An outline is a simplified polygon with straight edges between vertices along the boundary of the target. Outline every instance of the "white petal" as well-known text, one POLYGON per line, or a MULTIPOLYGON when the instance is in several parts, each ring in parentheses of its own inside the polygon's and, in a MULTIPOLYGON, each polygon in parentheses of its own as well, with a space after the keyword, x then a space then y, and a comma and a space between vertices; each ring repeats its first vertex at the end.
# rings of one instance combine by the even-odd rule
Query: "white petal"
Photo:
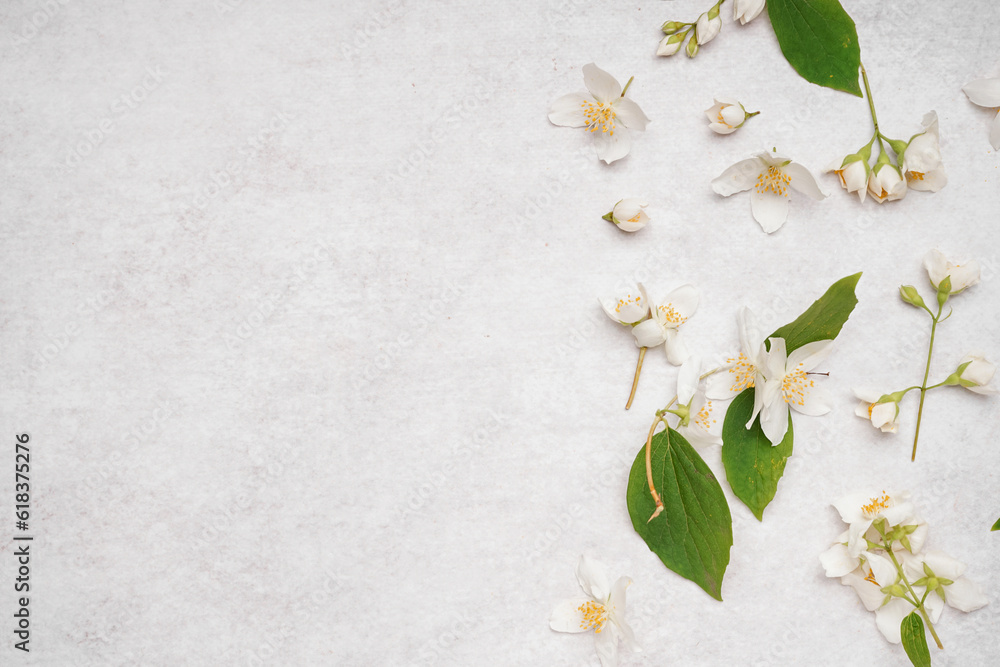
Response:
POLYGON ((631 145, 631 141, 628 130, 622 124, 616 124, 612 131, 598 135, 596 139, 596 150, 599 158, 608 164, 625 157, 629 153, 631 145))
POLYGON ((994 118, 991 124, 989 139, 991 144, 994 149, 1000 151, 1000 112, 994 118))
POLYGON ((747 190, 755 186, 758 178, 762 172, 761 160, 755 157, 743 160, 729 167, 711 183, 714 192, 720 195, 728 197, 735 193, 747 190))
POLYGON ((664 299, 664 304, 673 308, 680 317, 686 320, 692 316, 696 310, 700 300, 700 294, 696 287, 689 284, 685 284, 670 292, 664 299))
POLYGON ((909 537, 912 553, 918 553, 923 549, 929 530, 927 523, 919 522, 917 528, 909 537))
POLYGON ((833 339, 825 339, 818 341, 810 342, 794 350, 787 358, 786 366, 790 371, 795 370, 801 365, 800 370, 809 371, 813 369, 825 360, 829 355, 832 350, 833 339))
POLYGON ((746 119, 746 113, 739 104, 724 107, 720 112, 724 123, 734 129, 741 125, 746 119))
POLYGON ((699 383, 701 360, 697 357, 691 357, 684 362, 679 371, 677 379, 677 400, 679 405, 687 405, 692 399, 699 383))
POLYGON ((974 582, 963 577, 953 581, 955 582, 951 585, 945 587, 946 603, 950 606, 965 612, 970 612, 980 608, 988 604, 988 599, 983 592, 980 586, 974 582))
POLYGON ((636 102, 629 98, 619 98, 619 99, 613 103, 613 108, 619 122, 625 127, 631 130, 642 131, 650 121, 640 108, 636 102))
POLYGON ((595 634, 595 648, 601 663, 602 667, 617 667, 618 663, 618 637, 613 625, 607 624, 601 632, 595 634))
POLYGON ((577 578, 582 589, 593 599, 602 602, 606 601, 610 593, 610 584, 606 575, 606 569, 603 564, 585 556, 581 556, 577 570, 577 578))
POLYGON ((820 556, 820 561, 824 568, 827 577, 841 577, 857 569, 859 565, 859 560, 850 556, 844 544, 835 544, 820 556))
POLYGON ((788 197, 771 192, 761 192, 755 189, 751 194, 751 202, 753 217, 766 233, 772 233, 781 227, 787 219, 788 197))
POLYGON ((848 574, 841 578, 841 583, 845 585, 850 585, 855 591, 863 604, 868 611, 874 611, 880 607, 885 599, 885 595, 879 591, 881 587, 864 578, 868 575, 869 569, 868 565, 863 565, 862 567, 848 574))
POLYGON ((631 330, 635 338, 637 346, 650 348, 665 343, 666 339, 665 330, 657 320, 651 318, 641 322, 631 330))
POLYGON ((753 359, 762 346, 765 339, 765 335, 757 322, 755 317, 750 309, 744 306, 739 312, 737 316, 741 348, 743 352, 748 358, 753 359))
POLYGON ((551 614, 549 620, 551 629, 559 632, 576 633, 585 632, 588 628, 585 626, 583 614, 579 608, 592 601, 588 598, 584 597, 579 597, 562 601, 556 605, 551 614))
POLYGON ((898 407, 896 403, 887 403, 877 404, 872 407, 870 415, 870 419, 874 427, 886 430, 882 427, 889 425, 893 426, 898 412, 898 407))
POLYGON ((604 103, 611 102, 620 97, 622 92, 622 88, 615 78, 605 71, 599 68, 595 64, 591 63, 586 65, 582 69, 586 87, 597 100, 604 103))
POLYGON ((709 129, 718 134, 724 135, 729 134, 735 132, 737 128, 733 127, 727 125, 722 123, 713 122, 709 124, 709 129))
MULTIPOLYGON (((930 550, 922 555, 921 561, 927 564, 930 569, 939 577, 955 580, 963 576, 966 569, 966 564, 953 558, 943 552, 935 550, 930 550)), ((921 568, 919 576, 923 576, 923 572, 921 568)))
POLYGON ((903 619, 914 610, 914 607, 909 603, 899 598, 893 598, 889 603, 875 610, 877 626, 887 640, 892 643, 897 644, 901 643, 901 630, 900 626, 903 619))
POLYGON ((819 386, 806 386, 802 390, 801 402, 795 401, 791 401, 787 404, 794 410, 802 414, 810 416, 818 416, 826 414, 831 411, 829 394, 825 389, 819 386))
POLYGON ((608 611, 609 619, 617 630, 620 637, 629 649, 634 651, 639 650, 632 630, 626 620, 626 589, 633 583, 629 577, 620 577, 613 585, 609 602, 608 611))
POLYGON ((871 494, 861 493, 852 493, 837 500, 833 505, 841 516, 843 521, 849 524, 854 524, 865 519, 862 507, 869 502, 871 498, 871 494))
POLYGON ((706 388, 705 392, 707 397, 714 400, 727 400, 742 392, 744 388, 734 389, 734 371, 729 367, 723 367, 715 373, 706 379, 706 388))
POLYGON ((673 328, 669 328, 664 331, 665 337, 665 350, 668 362, 674 365, 681 365, 688 359, 690 355, 679 331, 673 328))
POLYGON ((789 185, 797 191, 818 200, 825 198, 830 195, 821 189, 814 176, 807 168, 802 165, 795 162, 791 162, 782 169, 790 179, 789 185))
POLYGON ((973 81, 966 85, 962 89, 973 103, 985 107, 1000 107, 1000 78, 986 78, 973 81))
POLYGON ((779 445, 787 432, 789 417, 788 410, 785 403, 781 401, 766 407, 761 411, 761 427, 765 434, 773 445, 779 445))
POLYGON ((649 313, 649 301, 642 284, 638 284, 637 290, 631 290, 623 296, 598 298, 602 308, 611 319, 620 323, 630 325, 638 322, 646 317, 649 313))
POLYGON ((572 93, 559 98, 553 104, 547 117, 554 125, 569 127, 582 127, 587 125, 587 121, 583 111, 583 105, 593 100, 588 100, 588 96, 578 93, 572 93))

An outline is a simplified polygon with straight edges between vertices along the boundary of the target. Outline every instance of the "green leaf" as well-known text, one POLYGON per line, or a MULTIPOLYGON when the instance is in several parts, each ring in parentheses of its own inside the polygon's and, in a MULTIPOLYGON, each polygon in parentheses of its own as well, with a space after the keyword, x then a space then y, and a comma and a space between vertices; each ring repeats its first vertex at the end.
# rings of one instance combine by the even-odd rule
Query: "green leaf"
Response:
POLYGON ((644 445, 632 465, 627 491, 628 510, 635 530, 668 568, 697 584, 713 597, 721 601, 722 580, 730 559, 730 550, 733 543, 731 514, 721 486, 708 466, 688 442, 673 429, 654 435, 651 445, 651 467, 654 483, 664 505, 663 512, 650 521, 656 507, 647 483, 644 445))
POLYGON ((1000 520, 999 518, 993 526, 992 525, 991 531, 1000 531, 1000 520))
POLYGON ((771 23, 783 54, 795 70, 805 79, 815 84, 861 96, 861 90, 859 85, 860 49, 855 23, 837 0, 768 0, 767 8, 771 23))
POLYGON ((794 350, 811 342, 836 338, 842 327, 849 317, 857 303, 855 288, 862 274, 859 272, 836 282, 796 320, 779 328, 770 336, 785 338, 786 353, 790 354, 794 350))
POLYGON ((774 497, 788 457, 792 456, 793 440, 792 422, 790 413, 788 431, 780 444, 773 446, 761 428, 759 420, 755 420, 751 428, 747 430, 746 425, 752 415, 754 403, 754 388, 747 388, 735 398, 727 411, 723 427, 723 436, 722 460, 725 467, 727 480, 736 496, 761 520, 764 510, 774 497))
POLYGON ((923 622, 918 612, 913 611, 901 621, 901 638, 903 647, 912 664, 916 667, 931 667, 931 660, 925 634, 923 622))

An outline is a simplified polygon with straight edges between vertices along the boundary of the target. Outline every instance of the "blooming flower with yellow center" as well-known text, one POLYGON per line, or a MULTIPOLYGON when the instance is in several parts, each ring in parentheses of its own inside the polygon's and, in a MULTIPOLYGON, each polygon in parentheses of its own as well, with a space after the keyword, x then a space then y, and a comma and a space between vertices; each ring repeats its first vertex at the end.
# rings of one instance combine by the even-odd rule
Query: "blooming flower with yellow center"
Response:
POLYGON ((712 181, 712 188, 717 194, 728 197, 738 192, 751 190, 751 205, 753 216, 766 233, 772 233, 781 227, 787 218, 790 189, 803 193, 818 201, 828 196, 819 186, 815 178, 807 168, 789 159, 770 152, 762 152, 751 158, 737 162, 712 181))
POLYGON ((722 445, 721 431, 722 425, 712 400, 708 399, 700 385, 701 361, 695 356, 684 362, 678 374, 677 387, 677 402, 685 411, 686 417, 682 418, 676 429, 688 442, 696 446, 707 445, 722 445))
POLYGON ((972 260, 957 264, 950 262, 939 250, 932 250, 924 257, 924 266, 928 273, 930 283, 936 290, 945 277, 951 277, 951 289, 950 294, 956 294, 979 282, 981 270, 978 261, 972 260))
POLYGON ((690 318, 697 308, 700 297, 698 290, 688 283, 670 292, 660 304, 651 308, 651 317, 635 326, 632 330, 637 346, 646 348, 664 345, 668 361, 674 365, 681 365, 690 355, 678 329, 690 318))
POLYGON ((555 125, 570 127, 585 127, 595 136, 597 156, 608 164, 626 156, 631 148, 631 132, 644 130, 649 120, 635 102, 627 97, 617 80, 608 73, 591 63, 582 68, 588 92, 568 94, 558 99, 551 107, 548 118, 555 125))
POLYGON ((595 631, 595 645, 602 667, 615 667, 618 663, 619 641, 624 642, 629 650, 638 651, 633 632, 625 618, 626 602, 624 593, 633 580, 627 577, 619 577, 612 586, 607 579, 603 565, 582 555, 577 570, 578 582, 586 595, 565 600, 555 607, 550 617, 550 627, 557 632, 576 633, 595 631))
POLYGON ((638 283, 636 289, 632 289, 620 296, 603 298, 599 300, 605 312, 611 319, 624 325, 634 326, 646 318, 649 314, 650 305, 643 283, 638 283))
MULTIPOLYGON (((892 526, 904 524, 921 524, 914 516, 914 509, 907 493, 888 494, 884 490, 879 493, 855 493, 840 499, 834 505, 845 522, 849 524, 846 543, 847 553, 853 558, 857 558, 868 548, 865 536, 876 520, 885 519, 892 526)), ((910 536, 912 550, 917 551, 922 546, 923 537, 915 533, 910 536)))
MULTIPOLYGON (((749 309, 744 307, 737 316, 741 349, 737 357, 729 357, 719 371, 706 379, 706 394, 709 399, 729 400, 746 389, 764 385, 763 363, 766 358, 766 349, 764 345, 764 336, 749 309)), ((755 391, 755 403, 763 400, 763 394, 755 391)), ((759 406, 755 406, 759 412, 759 406)))
POLYGON ((773 445, 779 444, 787 433, 789 408, 806 415, 815 416, 826 414, 830 409, 825 391, 818 387, 810 376, 810 371, 823 361, 831 350, 832 340, 813 341, 796 349, 790 354, 786 354, 785 340, 781 338, 770 338, 770 348, 763 363, 764 389, 755 389, 755 396, 762 394, 760 401, 755 400, 755 410, 746 428, 751 428, 754 419, 759 412, 761 428, 773 445))
POLYGON ((865 389, 855 389, 854 393, 860 401, 855 410, 856 416, 869 420, 875 428, 879 428, 884 433, 895 433, 898 428, 899 402, 887 399, 882 401, 884 395, 876 391, 865 389))

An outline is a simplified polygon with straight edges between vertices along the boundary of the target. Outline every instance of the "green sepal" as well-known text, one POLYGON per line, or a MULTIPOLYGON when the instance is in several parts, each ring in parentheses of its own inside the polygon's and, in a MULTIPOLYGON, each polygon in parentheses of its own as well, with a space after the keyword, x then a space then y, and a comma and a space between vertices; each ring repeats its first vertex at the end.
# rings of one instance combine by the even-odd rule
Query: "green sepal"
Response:
POLYGON ((754 388, 747 388, 734 399, 726 413, 723 428, 722 460, 725 467, 727 479, 734 493, 752 512, 761 521, 764 510, 774 497, 788 458, 792 455, 793 443, 792 415, 788 415, 788 429, 781 443, 774 447, 761 428, 759 419, 755 419, 749 430, 746 425, 752 415, 754 402, 754 388))
POLYGON ((671 35, 675 33, 683 28, 688 24, 680 22, 674 21, 666 21, 661 27, 662 32, 667 35, 671 35))
POLYGON ((951 279, 949 274, 939 283, 937 290, 937 299, 939 306, 942 306, 948 299, 951 293, 951 279))
POLYGON ((657 509, 648 487, 645 463, 645 447, 640 449, 631 468, 627 490, 627 507, 635 530, 666 567, 697 584, 715 599, 722 601, 721 588, 733 541, 731 513, 723 491, 713 472, 688 442, 672 428, 654 435, 651 445, 651 470, 655 486, 660 494, 664 509, 656 518, 649 519, 657 509))
POLYGON ((694 58, 696 55, 699 48, 697 41, 697 30, 695 36, 690 39, 687 44, 685 50, 686 55, 690 58, 694 58))
POLYGON ((609 212, 603 216, 602 215, 602 219, 612 223, 617 224, 617 221, 615 220, 613 215, 613 211, 609 212))
POLYGON ((931 667, 931 660, 926 638, 923 621, 918 612, 914 611, 902 620, 900 629, 903 648, 914 667, 931 667))
POLYGON ((860 50, 856 28, 854 22, 837 0, 768 0, 766 5, 771 23, 783 54, 794 69, 804 78, 813 83, 862 97, 861 89, 859 84, 860 50))

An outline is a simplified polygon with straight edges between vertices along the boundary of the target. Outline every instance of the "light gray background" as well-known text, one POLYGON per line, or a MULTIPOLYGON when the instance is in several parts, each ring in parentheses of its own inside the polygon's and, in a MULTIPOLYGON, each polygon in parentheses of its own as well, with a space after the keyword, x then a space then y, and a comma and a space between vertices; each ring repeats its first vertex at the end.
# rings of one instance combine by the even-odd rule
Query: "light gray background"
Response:
POLYGON ((805 83, 783 61, 765 15, 742 29, 723 5, 723 33, 693 60, 654 58, 663 20, 695 18, 710 2, 374 2, 74 2, 7 1, 0 10, 0 215, 2 219, 2 508, 0 541, 0 662, 7 664, 597 665, 591 637, 552 633, 546 621, 553 604, 578 592, 573 571, 582 552, 631 577, 629 613, 645 653, 623 658, 625 665, 909 664, 900 648, 887 644, 850 590, 823 576, 817 557, 843 528, 829 503, 850 490, 909 489, 931 526, 929 544, 966 561, 992 605, 970 616, 946 609, 934 665, 982 665, 999 649, 1000 536, 986 531, 999 514, 996 437, 1000 402, 952 388, 929 395, 918 460, 908 462, 917 401, 907 398, 899 436, 882 436, 853 414, 853 385, 898 389, 920 381, 927 319, 895 296, 901 282, 927 289, 921 259, 930 248, 983 263, 983 282, 955 300, 956 314, 941 327, 932 377, 942 377, 970 350, 999 360, 998 158, 986 140, 992 112, 969 104, 960 87, 974 78, 1000 75, 996 37, 1000 8, 989 2, 843 3, 856 20, 884 131, 907 140, 927 110, 937 109, 949 185, 937 195, 912 192, 901 203, 860 205, 825 174, 826 202, 794 195, 786 227, 767 237, 752 219, 747 195, 717 198, 708 183, 731 163, 772 145, 818 172, 871 136, 864 101, 805 83), (796 418, 796 453, 761 524, 730 494, 736 540, 720 603, 666 569, 633 532, 624 502, 627 471, 655 412, 673 394, 676 370, 652 349, 632 411, 623 411, 636 354, 629 335, 604 317, 594 297, 640 278, 663 291, 689 281, 703 292, 701 308, 684 328, 695 351, 709 358, 735 349, 737 309, 748 304, 770 329, 794 318, 834 280, 862 269, 858 305, 827 365, 836 409, 824 418, 796 418), (632 85, 629 93, 653 121, 627 158, 609 167, 597 161, 584 131, 550 126, 545 115, 557 96, 583 89, 580 67, 591 61, 632 85), (27 430, 32 436, 32 653, 13 652, 13 435, 27 430), (761 114, 732 137, 712 135, 702 112, 716 95, 734 95, 761 114), (632 236, 599 219, 626 195, 649 199, 652 225, 632 236))

